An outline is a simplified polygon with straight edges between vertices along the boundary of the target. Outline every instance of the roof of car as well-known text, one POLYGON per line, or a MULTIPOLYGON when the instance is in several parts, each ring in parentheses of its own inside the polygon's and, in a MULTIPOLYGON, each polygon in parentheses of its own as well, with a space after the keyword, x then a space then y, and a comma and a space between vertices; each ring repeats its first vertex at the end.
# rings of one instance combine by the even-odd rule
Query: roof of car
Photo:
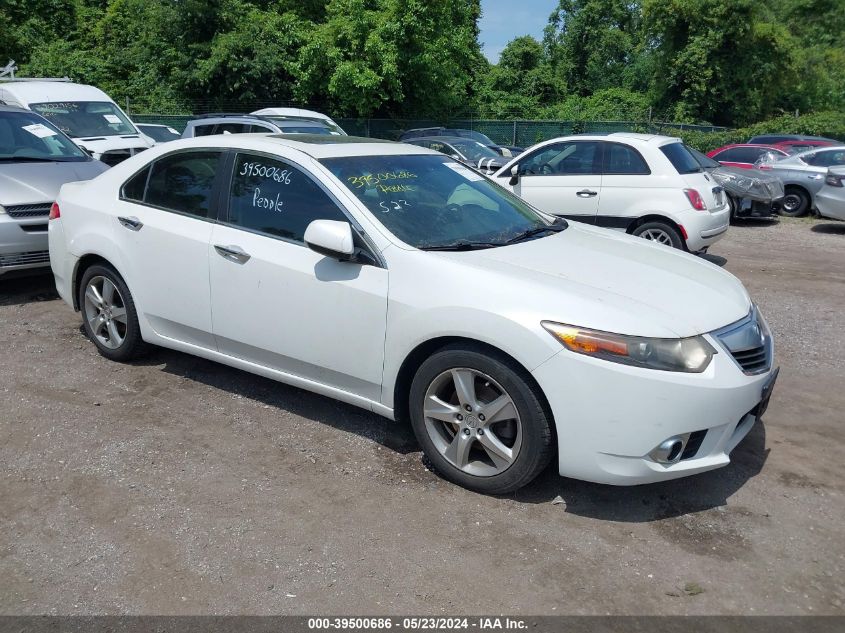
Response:
POLYGON ((26 104, 62 101, 63 102, 86 101, 111 101, 107 94, 94 86, 60 81, 35 81, 5 82, 0 81, 0 94, 7 93, 26 104))
POLYGON ((273 117, 284 117, 308 119, 318 119, 333 122, 330 117, 322 113, 315 111, 306 109, 291 107, 279 107, 277 108, 266 108, 254 111, 250 114, 255 115, 273 117))
POLYGON ((316 159, 335 157, 412 154, 427 154, 440 155, 440 153, 415 145, 370 138, 336 135, 312 134, 285 134, 252 133, 246 134, 210 135, 179 140, 167 143, 168 150, 195 147, 227 147, 265 151, 271 153, 280 146, 297 150, 316 159))

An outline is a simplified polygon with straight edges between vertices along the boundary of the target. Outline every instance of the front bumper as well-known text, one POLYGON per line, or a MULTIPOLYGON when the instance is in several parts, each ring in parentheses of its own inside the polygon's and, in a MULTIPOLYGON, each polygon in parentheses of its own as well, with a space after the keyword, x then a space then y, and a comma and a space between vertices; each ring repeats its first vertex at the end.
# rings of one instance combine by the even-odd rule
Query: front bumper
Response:
POLYGON ((841 220, 845 220, 845 192, 841 189, 825 188, 816 195, 815 201, 818 212, 823 217, 841 220), (828 189, 833 189, 833 191, 828 191, 828 189))
POLYGON ((731 357, 712 337, 707 337, 717 351, 706 371, 698 375, 636 368, 600 360, 563 350, 532 372, 548 399, 556 422, 560 475, 611 485, 636 485, 678 478, 714 469, 729 464, 729 454, 754 426, 764 389, 773 372, 772 368, 758 375, 745 375, 731 357), (689 453, 674 464, 662 464, 649 456, 659 444, 671 437, 688 434, 700 444, 695 451, 693 442, 688 443, 689 453))
POLYGON ((0 275, 13 270, 19 270, 48 267, 49 263, 47 223, 47 218, 38 218, 16 219, 2 213, 0 217, 0 275))

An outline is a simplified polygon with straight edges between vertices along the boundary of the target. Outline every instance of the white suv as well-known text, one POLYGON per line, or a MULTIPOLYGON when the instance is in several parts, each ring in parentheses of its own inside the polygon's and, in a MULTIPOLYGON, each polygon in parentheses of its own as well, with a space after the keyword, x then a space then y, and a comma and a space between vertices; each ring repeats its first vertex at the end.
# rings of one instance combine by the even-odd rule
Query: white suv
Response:
POLYGON ((708 175, 678 138, 628 133, 616 133, 608 135, 581 135, 553 139, 536 145, 501 168, 495 175, 496 180, 542 211, 598 226, 622 230, 630 234, 694 252, 704 251, 723 236, 729 225, 729 204, 722 188, 708 175))

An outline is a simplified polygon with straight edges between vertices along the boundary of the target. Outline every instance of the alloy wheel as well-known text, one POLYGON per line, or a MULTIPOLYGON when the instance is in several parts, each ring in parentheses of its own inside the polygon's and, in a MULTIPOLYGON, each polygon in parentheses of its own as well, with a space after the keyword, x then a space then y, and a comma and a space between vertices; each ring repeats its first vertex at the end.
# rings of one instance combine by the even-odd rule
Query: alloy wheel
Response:
POLYGON ((785 210, 789 212, 793 212, 797 210, 800 206, 802 201, 799 195, 793 194, 788 194, 783 198, 782 205, 785 210))
POLYGON ((639 234, 639 237, 648 240, 657 242, 669 246, 673 246, 673 241, 670 235, 666 231, 655 228, 650 228, 639 234))
POLYGON ((426 431, 437 450, 453 466, 468 474, 484 477, 497 475, 508 469, 517 458, 522 444, 522 423, 514 401, 504 388, 489 376, 477 370, 469 368, 453 368, 439 374, 430 384, 426 392, 423 406, 426 431))
POLYGON ((119 290, 113 282, 104 276, 95 276, 89 281, 85 291, 84 300, 84 313, 91 332, 100 344, 109 349, 117 349, 123 344, 127 331, 127 313, 123 298, 119 290))

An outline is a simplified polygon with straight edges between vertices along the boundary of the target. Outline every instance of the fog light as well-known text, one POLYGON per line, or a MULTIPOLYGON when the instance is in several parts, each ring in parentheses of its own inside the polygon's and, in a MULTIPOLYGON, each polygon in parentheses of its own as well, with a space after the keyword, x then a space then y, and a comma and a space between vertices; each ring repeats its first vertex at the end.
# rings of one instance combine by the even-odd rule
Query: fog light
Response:
POLYGON ((654 461, 664 464, 674 464, 679 461, 689 438, 689 433, 668 438, 661 443, 648 454, 654 461))

